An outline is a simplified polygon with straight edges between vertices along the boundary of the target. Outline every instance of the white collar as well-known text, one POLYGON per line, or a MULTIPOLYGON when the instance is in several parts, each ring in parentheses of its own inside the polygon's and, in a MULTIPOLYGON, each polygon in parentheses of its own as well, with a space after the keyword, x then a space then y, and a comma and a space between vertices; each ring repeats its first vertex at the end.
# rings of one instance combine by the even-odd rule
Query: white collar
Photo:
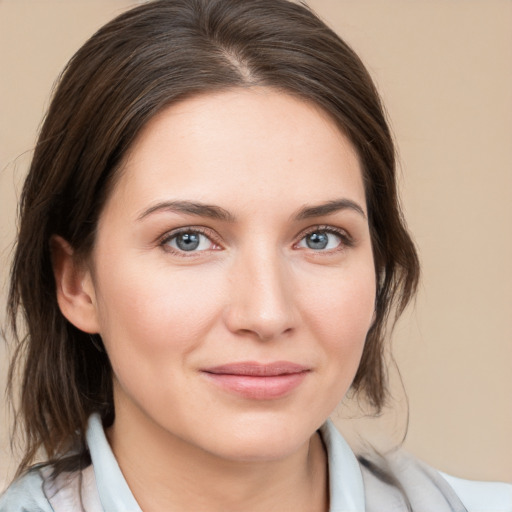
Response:
POLYGON ((105 511, 128 512, 142 512, 131 491, 121 471, 112 451, 104 432, 101 420, 99 415, 95 413, 89 419, 86 435, 87 442, 93 465, 97 489, 102 506, 105 511))
MULTIPOLYGON (((327 450, 328 458, 330 498, 330 507, 329 512, 360 512, 365 510, 363 481, 358 462, 351 449, 331 421, 329 419, 319 430, 327 450)), ((93 465, 98 494, 104 510, 122 512, 142 512, 124 478, 107 440, 98 414, 93 414, 89 420, 86 436, 93 465)))
POLYGON ((348 444, 334 425, 331 420, 327 420, 319 430, 327 450, 329 474, 330 504, 329 512, 360 512, 365 510, 364 487, 363 480, 359 464, 356 457, 348 444))

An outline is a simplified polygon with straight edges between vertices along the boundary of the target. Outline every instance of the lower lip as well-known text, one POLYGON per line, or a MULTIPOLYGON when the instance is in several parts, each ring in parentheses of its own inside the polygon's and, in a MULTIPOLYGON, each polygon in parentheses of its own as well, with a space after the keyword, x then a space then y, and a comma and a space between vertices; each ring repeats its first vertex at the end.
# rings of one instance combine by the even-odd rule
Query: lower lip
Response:
POLYGON ((205 372, 203 373, 218 386, 227 391, 248 399, 259 400, 270 400, 284 397, 290 393, 301 384, 308 372, 303 372, 272 376, 256 376, 225 374, 216 374, 205 372))

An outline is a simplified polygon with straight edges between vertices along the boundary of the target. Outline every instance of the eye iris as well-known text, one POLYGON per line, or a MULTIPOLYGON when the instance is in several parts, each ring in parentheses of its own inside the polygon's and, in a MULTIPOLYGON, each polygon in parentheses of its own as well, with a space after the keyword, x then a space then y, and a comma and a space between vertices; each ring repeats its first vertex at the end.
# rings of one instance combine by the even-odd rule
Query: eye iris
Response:
POLYGON ((200 243, 200 238, 199 234, 195 233, 180 233, 176 238, 176 244, 179 249, 185 251, 191 251, 197 249, 200 243))
POLYGON ((328 244, 328 234, 324 232, 315 232, 307 236, 306 241, 307 246, 311 249, 317 250, 326 248, 328 244))

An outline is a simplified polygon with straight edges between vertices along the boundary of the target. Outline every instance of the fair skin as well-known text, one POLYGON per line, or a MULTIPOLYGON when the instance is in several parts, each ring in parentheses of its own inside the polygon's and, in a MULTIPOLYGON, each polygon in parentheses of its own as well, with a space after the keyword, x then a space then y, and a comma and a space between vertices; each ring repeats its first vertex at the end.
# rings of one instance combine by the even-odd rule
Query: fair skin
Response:
POLYGON ((328 509, 326 455, 317 431, 345 394, 354 378, 374 312, 375 274, 360 164, 352 145, 326 114, 308 103, 268 88, 249 88, 197 96, 167 108, 148 123, 129 152, 116 185, 100 217, 95 246, 88 264, 78 263, 64 240, 55 238, 54 260, 60 308, 69 320, 84 331, 101 335, 113 367, 116 419, 107 436, 132 492, 144 511, 324 511, 328 509))

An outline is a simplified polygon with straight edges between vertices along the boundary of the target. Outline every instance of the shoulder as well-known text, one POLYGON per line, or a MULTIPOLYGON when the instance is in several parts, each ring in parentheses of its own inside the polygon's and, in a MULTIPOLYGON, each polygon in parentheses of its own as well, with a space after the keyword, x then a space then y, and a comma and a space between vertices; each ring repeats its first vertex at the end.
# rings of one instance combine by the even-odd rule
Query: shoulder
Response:
POLYGON ((441 491, 443 498, 456 504, 460 502, 467 512, 512 512, 512 485, 507 483, 466 480, 448 475, 429 466, 422 461, 400 449, 396 454, 390 457, 390 466, 406 489, 414 491, 415 486, 423 487, 426 483, 433 484, 432 491, 437 490, 441 491))
POLYGON ((468 480, 459 478, 440 472, 441 476, 445 479, 459 497, 469 512, 512 512, 512 484, 497 482, 487 482, 468 480))
POLYGON ((54 512, 43 490, 43 477, 38 469, 33 469, 12 483, 0 497, 0 512, 54 512))
MULTIPOLYGON (((363 478, 356 494, 363 493, 366 504, 364 509, 390 512, 400 510, 421 510, 481 512, 512 512, 512 484, 495 482, 483 482, 460 479, 441 472, 431 467, 402 449, 396 450, 383 455, 370 448, 366 455, 358 454, 357 461, 359 465, 357 473, 363 478)), ((347 471, 337 471, 336 467, 337 459, 347 458, 346 450, 342 451, 338 448, 345 445, 341 435, 329 421, 320 431, 327 449, 329 461, 331 486, 336 487, 336 481, 346 480, 347 471)))
POLYGON ((387 467, 400 483, 406 492, 407 496, 411 498, 411 503, 422 503, 432 499, 437 495, 442 498, 439 503, 446 501, 451 505, 453 510, 465 510, 469 512, 512 512, 512 485, 507 483, 475 481, 458 478, 441 472, 429 466, 422 461, 401 449, 386 457, 387 467))
POLYGON ((0 498, 0 512, 72 512, 86 510, 90 512, 98 512, 103 510, 97 489, 93 466, 89 465, 86 469, 61 473, 54 478, 52 475, 54 466, 47 466, 35 468, 11 484, 0 498))

